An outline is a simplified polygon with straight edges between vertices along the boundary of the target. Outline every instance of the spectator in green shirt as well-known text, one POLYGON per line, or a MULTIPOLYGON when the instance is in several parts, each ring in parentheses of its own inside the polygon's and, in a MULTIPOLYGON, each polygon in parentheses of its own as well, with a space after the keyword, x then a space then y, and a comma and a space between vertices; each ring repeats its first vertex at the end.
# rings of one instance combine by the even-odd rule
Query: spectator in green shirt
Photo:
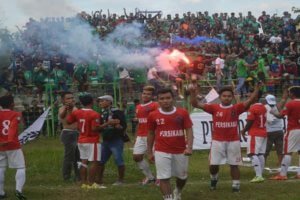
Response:
POLYGON ((237 93, 242 95, 245 94, 246 94, 246 92, 245 81, 248 76, 248 71, 247 67, 251 66, 250 65, 246 63, 246 61, 242 58, 245 57, 241 54, 239 57, 239 59, 237 61, 237 72, 238 84, 236 88, 237 93))

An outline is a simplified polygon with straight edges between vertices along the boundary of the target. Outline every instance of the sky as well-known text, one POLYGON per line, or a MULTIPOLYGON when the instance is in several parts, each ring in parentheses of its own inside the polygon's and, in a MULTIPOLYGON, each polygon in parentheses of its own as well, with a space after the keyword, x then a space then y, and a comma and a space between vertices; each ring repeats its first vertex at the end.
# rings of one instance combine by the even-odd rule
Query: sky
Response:
POLYGON ((31 17, 38 20, 43 17, 59 17, 63 16, 65 17, 72 16, 81 11, 85 11, 89 13, 102 9, 103 13, 107 13, 107 9, 109 9, 111 13, 123 14, 123 8, 126 8, 127 13, 134 12, 135 8, 142 10, 154 11, 161 10, 164 16, 177 13, 181 14, 188 11, 195 12, 199 12, 209 11, 210 14, 216 12, 236 12, 234 13, 243 12, 245 15, 249 10, 257 17, 264 10, 268 13, 281 15, 285 11, 292 12, 290 8, 295 7, 300 8, 300 0, 219 0, 211 0, 207 1, 203 0, 0 0, 0 28, 7 28, 12 31, 17 31, 16 25, 17 26, 22 29, 22 28, 28 20, 31 17))

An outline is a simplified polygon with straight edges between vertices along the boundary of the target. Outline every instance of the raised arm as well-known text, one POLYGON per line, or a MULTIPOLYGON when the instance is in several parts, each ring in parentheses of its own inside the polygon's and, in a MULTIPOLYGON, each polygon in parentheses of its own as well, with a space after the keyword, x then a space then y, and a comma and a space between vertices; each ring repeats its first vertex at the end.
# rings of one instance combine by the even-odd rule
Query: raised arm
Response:
POLYGON ((200 102, 197 97, 198 95, 197 88, 198 87, 193 85, 189 87, 190 95, 190 102, 193 107, 197 108, 204 109, 205 104, 200 102))
POLYGON ((288 88, 285 88, 283 92, 282 97, 280 102, 278 102, 277 107, 280 112, 284 107, 288 99, 288 88))
POLYGON ((245 108, 248 109, 253 102, 254 102, 257 97, 260 90, 262 86, 262 83, 258 83, 255 87, 255 89, 253 93, 251 95, 247 100, 243 102, 245 108))

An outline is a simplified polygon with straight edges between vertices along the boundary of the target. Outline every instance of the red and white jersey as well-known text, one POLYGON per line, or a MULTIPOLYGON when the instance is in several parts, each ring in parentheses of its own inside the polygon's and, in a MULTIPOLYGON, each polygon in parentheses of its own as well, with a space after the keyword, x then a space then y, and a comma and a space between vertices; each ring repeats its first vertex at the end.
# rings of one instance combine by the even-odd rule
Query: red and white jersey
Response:
POLYGON ((94 127, 100 125, 100 114, 95 111, 91 109, 80 109, 72 112, 67 118, 68 123, 72 123, 77 122, 77 126, 80 133, 78 141, 78 143, 98 143, 100 138, 100 133, 98 132, 93 132, 92 129, 94 127))
POLYGON ((249 108, 248 113, 247 120, 253 121, 253 123, 251 127, 248 132, 249 135, 252 136, 267 137, 266 124, 266 115, 267 111, 265 106, 264 105, 260 103, 256 103, 249 108))
POLYGON ((245 111, 245 107, 243 103, 239 103, 234 105, 224 106, 220 104, 205 104, 204 109, 204 111, 209 113, 212 114, 213 124, 212 138, 213 140, 222 141, 235 141, 240 140, 240 137, 238 133, 238 129, 239 115, 243 113, 245 111))
POLYGON ((297 129, 300 129, 300 99, 295 99, 290 101, 285 105, 286 109, 280 112, 282 113, 280 114, 287 115, 288 120, 287 129, 289 131, 297 129))
POLYGON ((21 120, 21 113, 7 109, 4 109, 0 110, 0 143, 4 143, 8 142, 7 144, 3 145, 0 146, 0 151, 4 151, 11 150, 20 149, 21 147, 18 138, 18 127, 21 120))
POLYGON ((148 114, 149 116, 150 112, 157 110, 159 106, 157 102, 153 102, 151 101, 145 104, 139 104, 136 108, 136 118, 138 119, 138 123, 137 136, 146 137, 148 133, 147 122, 148 114))
POLYGON ((184 109, 174 107, 174 110, 170 112, 164 112, 160 108, 150 113, 148 119, 148 129, 155 132, 155 151, 157 151, 174 154, 179 154, 183 153, 186 148, 185 129, 189 128, 193 125, 188 112, 184 109))

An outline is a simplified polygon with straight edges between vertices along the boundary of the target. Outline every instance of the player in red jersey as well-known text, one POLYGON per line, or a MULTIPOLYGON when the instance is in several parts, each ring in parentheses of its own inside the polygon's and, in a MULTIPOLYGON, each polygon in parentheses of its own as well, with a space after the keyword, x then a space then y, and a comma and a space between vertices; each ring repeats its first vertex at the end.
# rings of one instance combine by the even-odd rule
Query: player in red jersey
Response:
POLYGON ((262 174, 264 169, 265 163, 265 159, 264 155, 266 151, 267 138, 266 123, 266 117, 267 111, 265 107, 262 103, 258 103, 258 102, 262 95, 262 92, 259 92, 256 101, 257 103, 253 104, 248 111, 247 123, 243 130, 242 129, 241 134, 245 139, 245 135, 247 131, 249 136, 247 140, 247 153, 250 158, 251 156, 252 165, 254 168, 256 175, 250 182, 255 183, 263 182, 264 180, 262 174))
POLYGON ((193 135, 192 128, 192 122, 188 113, 185 109, 174 107, 174 95, 171 89, 161 89, 158 93, 158 101, 160 108, 150 113, 148 119, 148 126, 149 132, 147 140, 148 156, 150 162, 155 156, 155 161, 157 177, 160 181, 160 187, 164 200, 177 200, 181 199, 181 192, 187 180, 188 160, 188 156, 192 154, 193 135), (172 176, 176 176, 176 187, 173 193, 174 197, 172 199, 172 190, 170 180, 172 176), (153 157, 153 146, 155 142, 154 153, 153 157))
POLYGON ((100 116, 97 112, 92 110, 93 98, 90 94, 86 94, 79 97, 79 99, 84 108, 76 110, 67 116, 67 122, 70 124, 77 122, 78 129, 80 133, 78 140, 78 146, 80 154, 81 163, 80 170, 80 175, 82 184, 81 188, 89 188, 91 187, 96 189, 101 187, 100 185, 96 184, 95 180, 97 172, 99 169, 99 163, 101 156, 100 136, 99 132, 94 130, 95 127, 99 126, 100 120, 100 116), (88 162, 90 164, 88 176, 87 175, 88 162))
POLYGON ((4 191, 4 186, 5 172, 7 167, 12 168, 17 170, 15 175, 16 183, 16 191, 15 196, 16 194, 17 199, 21 199, 23 200, 27 198, 22 194, 22 190, 25 183, 26 176, 25 171, 25 161, 23 153, 21 149, 21 146, 18 139, 18 126, 21 120, 21 113, 13 111, 14 105, 14 101, 13 96, 4 96, 0 97, 0 105, 3 109, 0 112, 0 199, 6 198, 6 195, 4 191))
POLYGON ((233 105, 232 103, 234 96, 233 90, 230 88, 223 88, 219 91, 221 104, 205 104, 197 100, 198 91, 199 91, 197 87, 190 87, 191 97, 190 101, 194 107, 203 109, 206 112, 212 114, 213 122, 212 141, 210 153, 210 166, 209 168, 211 176, 211 190, 215 190, 218 180, 219 165, 230 164, 231 176, 233 181, 232 186, 232 192, 239 192, 240 188, 240 172, 238 166, 242 164, 241 152, 240 145, 240 136, 238 132, 238 127, 239 115, 246 111, 255 99, 258 94, 261 84, 258 84, 255 89, 255 90, 247 100, 243 102, 239 103, 233 105))
POLYGON ((281 170, 279 174, 270 178, 270 179, 275 180, 287 180, 287 172, 291 162, 293 152, 298 152, 299 158, 299 167, 297 172, 296 179, 300 179, 300 87, 299 86, 295 87, 291 87, 289 90, 289 95, 292 100, 287 103, 286 102, 285 109, 280 112, 279 114, 273 113, 276 117, 281 118, 285 116, 287 116, 288 123, 287 126, 287 131, 285 135, 284 136, 284 145, 283 149, 284 156, 281 163, 281 170))
POLYGON ((138 122, 138 126, 136 135, 137 135, 133 151, 133 158, 134 160, 142 171, 145 176, 145 178, 142 182, 143 185, 145 185, 152 182, 155 182, 155 178, 150 169, 148 162, 144 159, 144 155, 147 151, 147 137, 148 133, 147 122, 148 115, 159 107, 157 103, 152 101, 153 95, 155 88, 152 86, 144 86, 141 98, 142 100, 142 104, 139 104, 136 109, 136 117, 138 122))

